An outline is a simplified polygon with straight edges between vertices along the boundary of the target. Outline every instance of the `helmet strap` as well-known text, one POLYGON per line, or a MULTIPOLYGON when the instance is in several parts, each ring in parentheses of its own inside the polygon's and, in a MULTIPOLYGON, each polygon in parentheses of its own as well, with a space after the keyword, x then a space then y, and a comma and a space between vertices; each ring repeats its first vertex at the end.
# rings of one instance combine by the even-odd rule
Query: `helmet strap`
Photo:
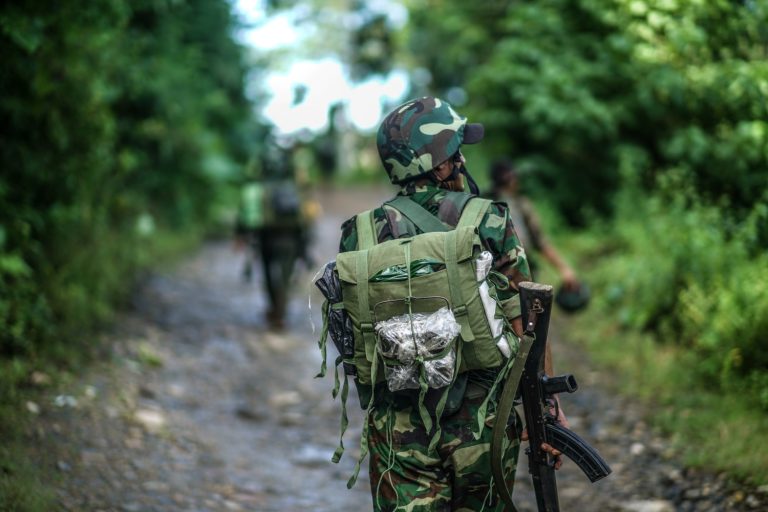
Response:
POLYGON ((432 171, 429 175, 432 181, 438 185, 456 180, 460 176, 460 171, 456 166, 452 166, 451 174, 443 178, 438 177, 436 169, 432 171))
POLYGON ((478 186, 475 181, 469 173, 465 165, 463 165, 460 172, 466 177, 469 188, 471 193, 478 196, 480 195, 480 191, 478 186))

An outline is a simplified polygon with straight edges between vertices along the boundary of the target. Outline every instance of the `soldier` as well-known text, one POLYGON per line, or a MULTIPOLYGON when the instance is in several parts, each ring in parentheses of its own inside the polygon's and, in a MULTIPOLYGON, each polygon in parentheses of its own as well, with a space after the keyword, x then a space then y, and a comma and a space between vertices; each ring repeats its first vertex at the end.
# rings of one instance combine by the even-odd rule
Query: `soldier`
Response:
MULTIPOLYGON (((252 164, 249 178, 242 188, 236 228, 236 247, 241 248, 247 245, 252 251, 254 257, 260 257, 269 306, 265 315, 270 328, 281 330, 284 325, 290 282, 297 259, 302 259, 309 265, 310 259, 308 254, 310 221, 307 217, 302 199, 293 175, 290 154, 274 145, 266 150, 259 166, 252 164)), ((244 278, 250 281, 251 269, 251 256, 249 256, 244 269, 244 278)))
POLYGON ((567 310, 577 310, 585 306, 588 300, 589 291, 585 285, 579 281, 574 271, 544 234, 539 218, 531 200, 521 192, 519 173, 510 160, 501 159, 494 162, 490 168, 490 176, 493 188, 490 194, 491 199, 502 202, 508 206, 509 212, 519 238, 528 252, 528 262, 532 272, 537 270, 536 262, 531 256, 532 249, 536 251, 551 265, 556 269, 560 276, 562 285, 558 294, 558 303, 567 310))
MULTIPOLYGON (((491 165, 490 174, 493 187, 490 196, 494 200, 503 202, 507 205, 518 235, 527 250, 535 249, 558 271, 563 282, 568 287, 574 287, 579 283, 574 271, 566 262, 544 234, 539 218, 531 201, 528 197, 521 193, 519 174, 517 170, 509 160, 497 160, 491 165)), ((529 263, 533 271, 535 268, 529 257, 529 263)))
MULTIPOLYGON (((389 391, 385 385, 365 386, 356 381, 362 404, 368 404, 373 391, 374 400, 368 418, 368 448, 370 452, 370 481, 375 511, 392 511, 400 508, 414 511, 503 510, 503 505, 493 491, 490 464, 490 428, 485 428, 476 440, 471 427, 484 412, 480 411, 500 368, 461 372, 448 391, 447 406, 440 419, 441 435, 433 450, 429 449, 432 432, 425 425, 417 409, 418 390, 389 391)), ((467 169, 460 145, 477 143, 483 138, 484 130, 482 124, 469 124, 445 102, 437 98, 425 97, 405 103, 386 116, 378 131, 377 144, 381 159, 392 183, 401 187, 397 195, 407 196, 449 228, 455 227, 468 200, 479 192, 467 169), (466 177, 471 193, 464 192, 466 177)), ((518 335, 522 333, 519 305, 513 300, 517 294, 517 284, 531 278, 526 256, 513 226, 507 207, 502 203, 491 203, 477 227, 482 244, 493 256, 493 268, 505 277, 511 286, 498 297, 514 305, 507 317, 518 335)), ((421 232, 411 220, 393 207, 385 204, 373 211, 374 231, 379 242, 416 235, 421 232)), ((509 444, 504 457, 508 487, 512 489, 521 433, 519 418, 508 427, 509 444)), ((343 224, 340 252, 357 250, 356 216, 343 224)), ((429 389, 425 403, 434 403, 443 389, 429 389)), ((497 396, 490 396, 488 411, 495 410, 497 396)), ((556 457, 560 466, 559 452, 548 446, 542 447, 556 457)), ((493 414, 488 413, 486 424, 493 424, 493 414)), ((560 422, 567 423, 561 408, 560 422)), ((551 374, 551 362, 548 357, 547 371, 551 374)))

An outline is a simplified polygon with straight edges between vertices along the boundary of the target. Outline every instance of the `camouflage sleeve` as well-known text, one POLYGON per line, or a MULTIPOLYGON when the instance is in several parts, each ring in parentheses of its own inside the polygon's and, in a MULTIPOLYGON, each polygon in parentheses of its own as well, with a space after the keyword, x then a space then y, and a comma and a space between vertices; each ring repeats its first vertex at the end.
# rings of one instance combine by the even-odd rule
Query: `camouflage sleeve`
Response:
POLYGON ((507 277, 510 284, 510 290, 499 292, 499 298, 505 300, 517 295, 518 284, 523 281, 530 280, 531 276, 525 251, 516 233, 506 205, 494 202, 484 216, 479 228, 479 233, 482 243, 494 255, 494 269, 507 277))
MULTIPOLYGON (((342 234, 339 248, 339 252, 345 252, 357 250, 358 243, 356 225, 357 216, 353 216, 342 224, 342 234)), ((386 213, 383 208, 378 208, 374 210, 375 228, 378 241, 393 239, 394 236, 386 213)))
POLYGON ((355 250, 357 246, 356 216, 354 216, 343 223, 341 229, 342 233, 339 246, 339 252, 341 253, 355 250))

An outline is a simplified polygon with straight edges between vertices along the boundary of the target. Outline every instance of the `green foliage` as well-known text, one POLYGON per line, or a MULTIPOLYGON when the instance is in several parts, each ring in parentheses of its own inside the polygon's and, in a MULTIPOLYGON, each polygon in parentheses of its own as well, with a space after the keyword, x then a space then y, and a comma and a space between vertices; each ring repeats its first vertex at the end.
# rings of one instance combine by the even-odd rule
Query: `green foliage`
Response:
POLYGON ((753 233, 758 224, 765 222, 765 202, 757 206, 746 221, 735 222, 725 217, 721 210, 692 201, 678 181, 677 192, 664 200, 630 188, 622 194, 616 220, 558 240, 558 245, 580 263, 576 266, 593 289, 593 299, 588 310, 569 325, 569 336, 587 346, 591 356, 611 373, 623 391, 648 403, 653 422, 670 435, 686 464, 727 473, 731 476, 760 486, 768 481, 768 449, 754 441, 768 435, 766 360, 764 345, 767 298, 766 288, 768 263, 762 253, 755 259, 753 233))
POLYGON ((662 342, 681 348, 677 358, 684 374, 692 376, 711 389, 749 393, 759 405, 768 411, 768 356, 764 349, 764 338, 768 328, 768 258, 757 243, 757 230, 765 225, 768 205, 765 199, 755 205, 745 220, 727 213, 729 208, 707 205, 698 200, 691 187, 686 189, 685 180, 678 174, 662 186, 665 192, 648 198, 630 188, 621 196, 617 219, 612 228, 603 227, 613 247, 611 255, 600 260, 591 278, 600 293, 605 310, 614 313, 624 328, 650 331, 662 342))
POLYGON ((768 89, 768 6, 761 2, 694 2, 618 0, 543 0, 536 2, 491 2, 479 4, 449 0, 436 12, 434 3, 412 0, 411 46, 417 60, 432 73, 432 90, 452 100, 456 88, 465 88, 468 98, 465 112, 488 125, 486 151, 515 158, 522 166, 536 169, 535 178, 572 224, 585 223, 595 212, 610 213, 612 194, 622 185, 617 169, 631 163, 631 171, 651 187, 656 177, 676 169, 688 170, 697 191, 710 199, 730 198, 732 207, 745 215, 760 198, 761 190, 768 186, 768 130, 768 103, 764 102, 768 89))
MULTIPOLYGON (((43 488, 39 469, 25 462, 21 433, 25 428, 21 405, 31 371, 43 369, 55 376, 63 368, 83 362, 91 352, 92 328, 109 319, 116 302, 129 294, 137 269, 188 246, 210 222, 232 173, 245 162, 250 105, 244 100, 241 49, 230 37, 234 26, 227 1, 110 0, 47 2, 25 0, 0 6, 0 46, 4 69, 0 77, 0 112, 5 128, 0 144, 0 323, 0 477, 0 510, 50 510, 52 498, 43 488)), ((147 364, 160 363, 146 354, 147 364)))
POLYGON ((51 510, 55 503, 55 496, 53 490, 45 487, 39 475, 40 471, 19 451, 10 447, 7 441, 0 449, 0 510, 18 512, 46 512, 51 510))
POLYGON ((134 271, 162 246, 159 234, 182 230, 198 233, 211 220, 216 202, 229 178, 245 160, 249 107, 243 95, 244 68, 240 48, 230 37, 234 26, 228 2, 144 0, 131 2, 122 0, 64 1, 55 8, 30 0, 0 7, 0 44, 5 70, 0 79, 0 109, 7 128, 0 144, 0 301, 0 355, 33 358, 62 344, 75 347, 89 328, 109 318, 115 299, 127 294, 134 271))

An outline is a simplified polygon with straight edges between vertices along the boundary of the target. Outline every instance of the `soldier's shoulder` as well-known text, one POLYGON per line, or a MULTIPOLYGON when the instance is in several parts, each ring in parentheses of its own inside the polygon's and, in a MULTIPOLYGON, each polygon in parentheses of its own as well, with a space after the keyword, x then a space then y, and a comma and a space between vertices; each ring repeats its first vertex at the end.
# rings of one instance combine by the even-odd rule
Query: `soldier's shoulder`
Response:
POLYGON ((357 215, 353 215, 353 216, 344 221, 341 226, 341 231, 344 232, 354 227, 354 225, 356 221, 357 215))
POLYGON ((485 210, 486 215, 498 215, 504 217, 506 216, 506 212, 508 209, 508 205, 504 201, 495 199, 490 197, 482 196, 471 196, 470 199, 473 200, 478 200, 487 201, 488 205, 486 211, 485 210))
POLYGON ((505 231, 508 216, 508 207, 506 203, 501 201, 495 201, 491 200, 483 218, 481 222, 481 227, 486 229, 493 230, 505 231))

